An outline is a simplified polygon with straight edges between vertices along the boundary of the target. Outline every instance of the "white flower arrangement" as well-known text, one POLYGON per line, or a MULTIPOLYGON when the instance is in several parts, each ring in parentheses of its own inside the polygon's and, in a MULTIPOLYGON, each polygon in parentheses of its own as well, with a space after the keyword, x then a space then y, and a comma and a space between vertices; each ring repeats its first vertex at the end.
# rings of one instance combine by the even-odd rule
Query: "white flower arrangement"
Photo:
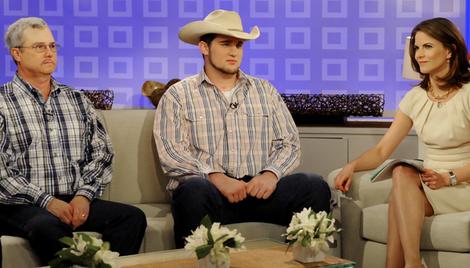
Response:
POLYGON ((334 241, 334 233, 340 232, 340 229, 336 229, 335 224, 335 220, 330 212, 328 215, 324 210, 316 213, 309 208, 305 208, 300 212, 294 214, 285 234, 284 235, 289 242, 289 247, 296 242, 300 243, 301 246, 311 248, 314 252, 323 251, 327 251, 329 248, 328 242, 333 243, 334 241))
POLYGON ((95 268, 112 268, 114 265, 114 259, 118 257, 120 253, 114 252, 109 250, 110 246, 109 242, 104 242, 100 239, 86 233, 76 232, 78 233, 73 233, 73 237, 64 237, 58 240, 70 247, 64 248, 56 253, 56 258, 49 262, 50 268, 56 268, 69 267, 72 265, 78 265, 95 268))
POLYGON ((244 248, 243 243, 245 239, 237 230, 231 230, 225 227, 221 227, 219 222, 212 223, 208 216, 205 216, 202 221, 201 225, 194 230, 191 235, 185 238, 186 242, 185 249, 195 251, 198 259, 202 259, 208 255, 212 264, 220 265, 227 262, 229 257, 228 252, 229 248, 238 249, 244 248))

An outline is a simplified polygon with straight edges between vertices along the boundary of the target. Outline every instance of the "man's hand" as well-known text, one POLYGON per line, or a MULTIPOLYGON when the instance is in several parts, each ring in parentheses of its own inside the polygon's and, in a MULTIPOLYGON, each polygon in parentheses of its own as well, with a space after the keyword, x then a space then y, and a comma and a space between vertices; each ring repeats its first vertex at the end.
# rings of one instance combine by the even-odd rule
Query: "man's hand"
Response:
POLYGON ((72 223, 73 215, 73 210, 72 206, 65 202, 59 199, 55 198, 53 198, 48 204, 46 208, 49 212, 58 218, 63 222, 69 225, 72 223))
POLYGON ((269 198, 276 188, 278 180, 275 174, 269 171, 266 171, 261 174, 252 178, 247 184, 246 190, 249 195, 255 197, 259 199, 265 199, 269 198))
POLYGON ((75 229, 83 224, 87 219, 89 214, 90 202, 86 197, 80 195, 76 195, 70 202, 70 205, 73 209, 72 227, 75 229))
POLYGON ((245 182, 229 177, 222 173, 209 173, 209 179, 224 196, 232 203, 236 203, 241 201, 245 199, 247 195, 246 196, 245 182))

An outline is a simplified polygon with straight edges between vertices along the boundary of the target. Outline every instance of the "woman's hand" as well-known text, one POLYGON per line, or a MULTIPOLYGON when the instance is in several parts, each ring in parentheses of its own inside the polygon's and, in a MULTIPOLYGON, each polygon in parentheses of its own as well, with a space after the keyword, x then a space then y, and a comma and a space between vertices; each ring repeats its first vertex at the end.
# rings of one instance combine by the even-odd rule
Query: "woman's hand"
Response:
POLYGON ((350 164, 347 164, 338 174, 335 179, 335 189, 342 191, 343 193, 348 191, 352 182, 352 176, 354 172, 354 165, 350 164))
POLYGON ((421 180, 431 189, 435 190, 440 188, 445 187, 450 185, 450 179, 447 173, 439 173, 433 170, 429 169, 425 169, 420 175, 421 176, 421 180))

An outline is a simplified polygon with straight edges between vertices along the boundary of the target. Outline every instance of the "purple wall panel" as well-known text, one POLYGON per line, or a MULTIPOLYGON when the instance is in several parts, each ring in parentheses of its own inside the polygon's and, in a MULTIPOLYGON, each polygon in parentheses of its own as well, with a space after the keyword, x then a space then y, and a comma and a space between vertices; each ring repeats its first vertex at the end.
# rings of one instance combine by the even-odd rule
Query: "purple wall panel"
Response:
MULTIPOLYGON (((57 40, 64 48, 59 52, 60 62, 55 76, 60 80, 76 88, 95 89, 113 89, 115 93, 115 108, 146 107, 152 106, 140 93, 142 82, 150 79, 164 82, 175 77, 182 78, 197 72, 202 68, 202 60, 197 48, 181 43, 176 36, 180 27, 190 21, 201 19, 213 9, 220 8, 240 11, 246 31, 254 25, 259 25, 263 35, 257 40, 245 44, 245 56, 242 68, 245 72, 268 79, 283 93, 385 93, 385 109, 395 109, 400 99, 414 82, 401 79, 401 67, 404 38, 415 24, 424 19, 439 16, 450 18, 465 32, 465 0, 275 0, 56 0, 3 0, 0 6, 0 19, 2 35, 10 23, 23 16, 41 16, 49 23, 57 40)), ((7 50, 3 47, 0 51, 0 84, 10 79, 15 69, 7 50)))

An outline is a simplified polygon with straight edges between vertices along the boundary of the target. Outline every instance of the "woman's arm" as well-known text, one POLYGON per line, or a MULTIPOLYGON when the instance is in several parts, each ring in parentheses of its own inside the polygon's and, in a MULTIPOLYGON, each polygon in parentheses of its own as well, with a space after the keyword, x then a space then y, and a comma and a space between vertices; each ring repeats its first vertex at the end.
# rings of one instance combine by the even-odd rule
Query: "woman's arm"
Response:
POLYGON ((368 150, 357 158, 346 165, 338 174, 335 179, 335 188, 344 192, 348 191, 351 184, 351 180, 352 174, 356 171, 369 170, 377 167, 390 157, 390 156, 409 132, 413 124, 411 119, 407 115, 400 111, 398 111, 392 124, 380 141, 375 146, 368 150))

